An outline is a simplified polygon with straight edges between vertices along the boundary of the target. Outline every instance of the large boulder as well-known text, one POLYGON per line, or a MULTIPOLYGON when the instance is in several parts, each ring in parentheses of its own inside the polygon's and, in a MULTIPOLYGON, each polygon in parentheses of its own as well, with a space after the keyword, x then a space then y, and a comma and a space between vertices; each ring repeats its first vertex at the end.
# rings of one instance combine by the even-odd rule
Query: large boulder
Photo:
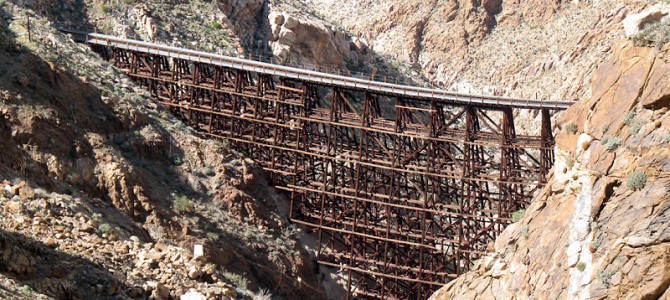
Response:
POLYGON ((344 34, 336 29, 314 20, 303 18, 299 18, 286 12, 271 12, 268 17, 272 34, 270 38, 270 43, 274 55, 283 61, 288 60, 308 65, 314 65, 334 67, 339 67, 344 66, 351 56, 350 43, 344 34))
POLYGON ((666 21, 670 12, 670 6, 661 4, 657 4, 652 7, 647 9, 642 12, 628 16, 623 20, 624 30, 627 37, 633 36, 637 34, 647 26, 659 22, 666 21))

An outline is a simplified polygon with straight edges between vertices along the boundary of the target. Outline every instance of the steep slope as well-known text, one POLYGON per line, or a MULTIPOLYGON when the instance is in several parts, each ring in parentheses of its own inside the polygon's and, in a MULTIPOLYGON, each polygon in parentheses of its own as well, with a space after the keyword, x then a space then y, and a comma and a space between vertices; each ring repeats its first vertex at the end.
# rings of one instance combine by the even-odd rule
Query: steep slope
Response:
POLYGON ((324 295, 305 250, 298 242, 299 231, 288 224, 282 211, 282 201, 250 160, 227 148, 223 142, 199 138, 195 133, 150 100, 145 92, 83 45, 76 44, 50 26, 50 21, 35 16, 34 12, 4 1, 0 5, 0 185, 0 282, 5 286, 17 286, 59 299, 145 298, 150 296, 155 299, 177 298, 192 289, 210 297, 233 298, 269 297, 268 293, 284 298, 321 299, 324 295))
POLYGON ((613 54, 595 71, 592 81, 593 96, 581 101, 566 112, 559 123, 562 130, 557 136, 557 159, 552 179, 547 186, 533 201, 522 220, 508 227, 496 241, 494 253, 478 262, 472 271, 448 284, 431 299, 511 298, 515 297, 545 299, 667 299, 670 295, 670 77, 670 43, 661 49, 635 46, 626 40, 612 45, 613 54))
POLYGON ((366 0, 339 1, 329 0, 309 0, 305 1, 271 1, 275 10, 283 10, 293 14, 313 15, 358 38, 385 61, 391 64, 409 66, 408 75, 425 78, 445 88, 459 91, 545 98, 577 99, 589 95, 588 82, 591 72, 606 57, 613 38, 624 36, 624 31, 620 21, 627 15, 653 5, 654 1, 631 0, 577 1, 548 0, 516 1, 487 0, 481 1, 388 1, 366 0))

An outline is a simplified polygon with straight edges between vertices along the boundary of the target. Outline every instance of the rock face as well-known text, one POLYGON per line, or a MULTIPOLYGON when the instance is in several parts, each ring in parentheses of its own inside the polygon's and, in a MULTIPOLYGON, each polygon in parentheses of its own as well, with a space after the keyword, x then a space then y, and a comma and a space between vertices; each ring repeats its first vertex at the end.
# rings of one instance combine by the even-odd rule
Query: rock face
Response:
POLYGON ((350 38, 342 31, 332 26, 326 25, 321 21, 305 16, 296 15, 280 10, 274 10, 268 16, 271 34, 268 42, 274 56, 284 63, 289 61, 293 64, 302 64, 309 68, 321 66, 331 68, 347 68, 355 70, 364 70, 369 73, 374 60, 365 41, 357 38, 350 38))
POLYGON ((357 0, 346 1, 327 0, 309 0, 305 1, 270 1, 276 8, 308 15, 318 15, 326 24, 334 24, 352 36, 365 41, 376 56, 381 57, 379 63, 399 67, 403 74, 439 85, 447 89, 466 92, 547 98, 576 99, 589 96, 588 81, 595 66, 607 56, 612 39, 623 34, 622 20, 629 14, 633 14, 653 5, 651 1, 645 2, 630 0, 577 1, 545 0, 430 1, 411 0, 407 1, 357 0))
POLYGON ((432 299, 485 299, 514 297, 544 299, 664 299, 670 296, 670 156, 670 118, 667 88, 670 84, 667 74, 670 57, 670 44, 661 49, 637 47, 628 42, 619 42, 613 46, 613 53, 595 73, 592 79, 593 97, 581 101, 564 113, 559 123, 563 129, 572 123, 580 128, 575 135, 563 130, 557 135, 557 157, 551 181, 533 201, 522 220, 508 227, 496 241, 495 252, 479 261, 472 271, 451 282, 433 295, 432 299))
POLYGON ((217 0, 216 2, 219 8, 224 14, 233 26, 237 34, 248 41, 254 38, 254 36, 259 30, 263 30, 262 28, 265 23, 263 19, 266 6, 264 0, 217 0))
POLYGON ((291 60, 312 65, 342 66, 350 56, 350 43, 346 40, 344 35, 341 31, 333 30, 322 23, 313 20, 297 18, 285 12, 272 12, 269 16, 270 26, 271 24, 272 37, 269 41, 274 55, 283 61, 291 60))
MULTIPOLYGON (((209 299, 234 299, 239 294, 250 295, 261 288, 271 287, 274 295, 285 298, 321 299, 326 296, 309 261, 309 254, 298 243, 298 230, 283 230, 290 226, 278 207, 284 200, 272 188, 254 163, 228 148, 224 142, 202 138, 150 99, 146 92, 83 45, 75 44, 70 37, 55 30, 47 19, 36 17, 34 12, 10 2, 1 2, 0 10, 6 18, 0 18, 0 48, 0 104, 0 285, 7 279, 15 280, 17 284, 57 299, 177 299, 192 288, 209 299), (32 20, 30 43, 22 22, 30 15, 32 20)), ((165 14, 163 3, 147 3, 146 15, 157 21, 155 7, 165 14)), ((191 5, 207 5, 205 1, 192 1, 191 5)), ((131 3, 118 3, 125 11, 131 3)), ((110 14, 122 9, 112 5, 110 14)), ((0 288, 0 298, 4 298, 5 290, 0 288)))

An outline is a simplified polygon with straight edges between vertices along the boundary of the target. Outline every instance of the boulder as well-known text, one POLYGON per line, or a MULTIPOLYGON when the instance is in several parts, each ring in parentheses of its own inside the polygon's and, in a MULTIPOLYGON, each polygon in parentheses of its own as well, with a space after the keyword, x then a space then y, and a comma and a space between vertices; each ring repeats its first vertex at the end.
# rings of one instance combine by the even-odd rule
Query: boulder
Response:
POLYGON ((207 299, 206 296, 194 290, 190 290, 179 298, 181 299, 179 300, 205 300, 207 299))
POLYGON ((623 21, 624 30, 627 37, 633 36, 639 33, 646 26, 655 23, 660 22, 664 19, 667 19, 668 14, 670 14, 670 8, 666 5, 658 4, 640 13, 627 16, 623 21))

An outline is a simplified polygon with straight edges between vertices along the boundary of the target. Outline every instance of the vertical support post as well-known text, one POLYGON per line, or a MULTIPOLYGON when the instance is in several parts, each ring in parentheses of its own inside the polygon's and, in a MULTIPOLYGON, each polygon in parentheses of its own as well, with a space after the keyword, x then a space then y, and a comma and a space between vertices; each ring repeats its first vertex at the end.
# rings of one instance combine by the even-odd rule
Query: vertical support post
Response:
POLYGON ((554 158, 554 148, 555 142, 554 137, 552 131, 551 120, 551 116, 548 109, 541 109, 541 150, 540 170, 539 179, 540 183, 547 183, 547 175, 550 169, 553 164, 554 158))

